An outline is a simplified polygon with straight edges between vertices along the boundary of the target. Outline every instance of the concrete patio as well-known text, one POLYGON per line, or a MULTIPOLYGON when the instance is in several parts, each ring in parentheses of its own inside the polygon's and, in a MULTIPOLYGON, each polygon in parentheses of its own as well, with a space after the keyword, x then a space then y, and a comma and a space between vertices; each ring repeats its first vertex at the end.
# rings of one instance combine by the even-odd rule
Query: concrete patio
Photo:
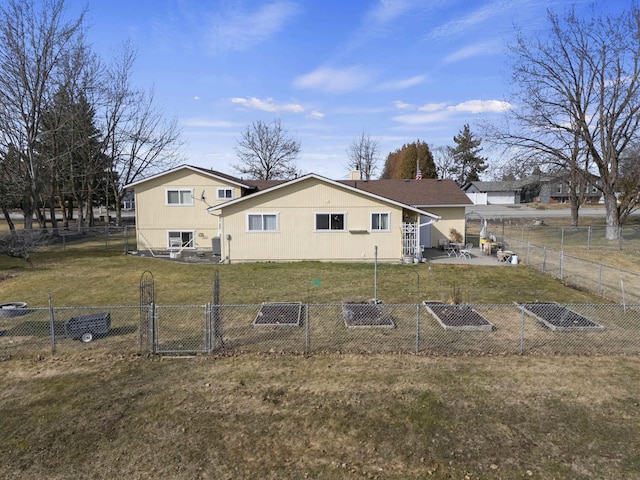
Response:
POLYGON ((516 266, 510 263, 498 261, 497 256, 495 255, 488 255, 482 251, 478 246, 471 249, 471 258, 464 258, 453 256, 448 256, 446 252, 436 248, 426 249, 423 255, 426 260, 431 263, 450 264, 476 265, 479 266, 516 266))

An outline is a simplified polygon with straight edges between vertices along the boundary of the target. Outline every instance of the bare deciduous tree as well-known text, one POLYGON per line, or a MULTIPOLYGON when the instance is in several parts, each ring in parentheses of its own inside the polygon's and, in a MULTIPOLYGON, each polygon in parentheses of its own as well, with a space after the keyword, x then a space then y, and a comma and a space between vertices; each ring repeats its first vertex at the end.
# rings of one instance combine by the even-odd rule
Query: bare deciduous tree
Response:
POLYGON ((141 178, 175 166, 180 162, 182 155, 180 150, 182 145, 181 133, 176 119, 167 119, 162 112, 154 104, 153 92, 145 93, 133 88, 131 81, 132 72, 136 57, 134 49, 127 43, 123 45, 106 72, 103 84, 101 116, 104 139, 102 152, 111 159, 110 168, 110 188, 116 211, 116 223, 121 224, 121 202, 125 193, 124 186, 141 178))
POLYGON ((295 178, 300 173, 295 163, 301 149, 300 143, 289 136, 282 126, 280 120, 276 118, 271 125, 260 121, 252 122, 241 135, 240 139, 234 147, 240 162, 232 167, 242 174, 247 175, 252 179, 266 180, 295 178))
POLYGON ((18 176, 25 181, 25 189, 21 204, 24 216, 24 229, 31 229, 34 212, 42 221, 39 208, 42 187, 41 174, 43 170, 42 159, 37 150, 45 109, 50 105, 57 86, 63 61, 81 41, 84 12, 77 17, 68 21, 64 17, 66 12, 64 0, 6 0, 0 7, 0 143, 5 154, 11 150, 20 156, 18 176))
POLYGON ((8 234, 0 235, 0 253, 11 257, 22 258, 31 265, 31 255, 41 247, 50 243, 51 239, 50 235, 44 231, 33 229, 34 230, 12 231, 8 234))
POLYGON ((349 161, 348 168, 351 170, 357 170, 361 172, 362 179, 366 180, 370 180, 372 176, 378 168, 378 163, 380 155, 379 141, 372 139, 369 134, 365 134, 363 130, 361 135, 353 139, 347 150, 347 154, 349 161))
POLYGON ((587 19, 579 18, 572 10, 562 16, 548 12, 549 30, 544 36, 530 40, 521 37, 513 50, 514 66, 513 77, 520 90, 514 103, 521 106, 519 110, 510 112, 510 123, 517 128, 507 126, 496 136, 511 148, 553 158, 570 172, 577 183, 591 172, 590 164, 600 178, 606 213, 606 238, 612 240, 619 238, 621 225, 638 204, 639 179, 633 184, 624 186, 629 190, 623 194, 619 191, 621 169, 620 161, 638 138, 640 121, 640 11, 633 3, 629 10, 614 18, 595 16, 587 19))
POLYGON ((433 153, 433 158, 436 169, 437 178, 444 179, 455 179, 456 169, 456 161, 453 155, 453 149, 449 146, 440 146, 432 149, 433 153))

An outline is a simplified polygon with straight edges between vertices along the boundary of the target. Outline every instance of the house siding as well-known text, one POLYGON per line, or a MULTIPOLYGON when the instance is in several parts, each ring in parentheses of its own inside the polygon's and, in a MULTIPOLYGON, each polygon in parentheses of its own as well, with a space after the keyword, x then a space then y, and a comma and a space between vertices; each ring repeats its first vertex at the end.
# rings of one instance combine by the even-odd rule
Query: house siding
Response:
POLYGON ((401 228, 403 217, 403 208, 358 193, 346 190, 312 178, 289 186, 285 191, 266 192, 255 198, 249 197, 238 203, 223 208, 223 236, 230 235, 231 240, 223 242, 224 257, 228 256, 230 261, 259 261, 270 260, 277 261, 318 260, 322 261, 339 260, 344 261, 373 260, 376 246, 378 247, 378 260, 383 261, 397 261, 401 256, 401 228), (247 232, 247 213, 275 213, 279 215, 278 232, 247 232), (315 213, 345 213, 345 231, 315 231, 315 213), (390 227, 388 231, 371 232, 371 214, 375 212, 390 213, 390 227))
POLYGON ((207 213, 208 206, 223 203, 216 198, 218 188, 233 188, 234 199, 242 195, 239 187, 184 169, 153 179, 135 186, 136 220, 136 232, 138 249, 166 249, 168 245, 167 231, 193 231, 196 250, 204 250, 211 249, 212 238, 218 235, 218 218, 207 213), (167 205, 166 192, 174 189, 193 190, 193 205, 167 205), (204 191, 204 201, 200 198, 204 191))
POLYGON ((433 207, 425 208, 428 212, 442 217, 439 221, 434 223, 432 227, 431 244, 432 248, 439 246, 439 241, 442 239, 449 239, 450 235, 450 229, 454 228, 463 235, 466 229, 465 210, 465 206, 459 207, 433 207))

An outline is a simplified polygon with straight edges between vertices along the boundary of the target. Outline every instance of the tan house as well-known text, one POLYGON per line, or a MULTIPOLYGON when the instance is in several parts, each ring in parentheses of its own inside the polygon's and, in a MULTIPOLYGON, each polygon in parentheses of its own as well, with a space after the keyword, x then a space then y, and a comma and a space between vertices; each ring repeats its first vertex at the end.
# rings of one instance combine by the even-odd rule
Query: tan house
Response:
POLYGON ((126 186, 135 191, 137 241, 138 249, 161 253, 211 252, 225 262, 319 260, 324 261, 372 261, 375 255, 381 261, 397 261, 407 256, 420 254, 422 248, 438 247, 441 239, 448 238, 450 228, 465 232, 465 206, 472 204, 455 182, 448 180, 359 180, 335 181, 312 173, 289 181, 252 181, 239 179, 222 173, 190 166, 182 166, 126 186))

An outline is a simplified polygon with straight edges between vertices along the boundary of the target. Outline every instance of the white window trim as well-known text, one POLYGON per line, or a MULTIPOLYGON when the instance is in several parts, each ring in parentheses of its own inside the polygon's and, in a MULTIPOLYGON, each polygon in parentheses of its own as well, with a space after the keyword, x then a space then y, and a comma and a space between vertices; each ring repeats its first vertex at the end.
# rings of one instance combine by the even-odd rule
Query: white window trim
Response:
MULTIPOLYGON (((314 212, 313 221, 314 232, 324 233, 339 232, 343 233, 348 231, 347 222, 347 212, 331 211, 333 212, 314 212), (344 225, 342 230, 335 230, 330 228, 328 229, 317 229, 317 215, 344 215, 344 225)), ((329 220, 329 226, 332 224, 329 220)))
POLYGON ((370 231, 373 232, 387 232, 391 231, 391 212, 387 211, 374 211, 370 213, 370 231), (373 215, 384 215, 386 214, 388 218, 388 228, 384 229, 374 229, 373 226, 373 215))
POLYGON ((188 250, 192 250, 196 248, 195 244, 196 240, 195 230, 167 230, 167 245, 169 250, 180 250, 184 249, 188 250), (190 233, 192 238, 192 246, 187 246, 173 247, 171 246, 170 235, 171 233, 175 233, 177 232, 181 234, 184 233, 190 233))
POLYGON ((223 187, 218 187, 216 191, 216 199, 219 200, 230 200, 234 198, 234 195, 233 188, 223 187), (232 192, 230 197, 225 196, 224 193, 228 191, 232 192))
MULTIPOLYGON (((184 188, 167 188, 165 191, 165 205, 171 207, 175 207, 194 206, 194 189, 184 188), (175 192, 173 191, 182 192, 190 192, 190 203, 169 203, 169 192, 175 192)), ((180 198, 180 193, 179 196, 180 198)))
MULTIPOLYGON (((250 234, 259 233, 257 234, 264 233, 279 233, 279 212, 246 212, 246 233, 252 233, 250 234), (263 230, 265 229, 257 230, 250 230, 249 225, 249 217, 258 215, 262 217, 266 215, 275 216, 276 220, 276 226, 275 230, 263 230)), ((265 222, 262 222, 263 227, 265 222)))

